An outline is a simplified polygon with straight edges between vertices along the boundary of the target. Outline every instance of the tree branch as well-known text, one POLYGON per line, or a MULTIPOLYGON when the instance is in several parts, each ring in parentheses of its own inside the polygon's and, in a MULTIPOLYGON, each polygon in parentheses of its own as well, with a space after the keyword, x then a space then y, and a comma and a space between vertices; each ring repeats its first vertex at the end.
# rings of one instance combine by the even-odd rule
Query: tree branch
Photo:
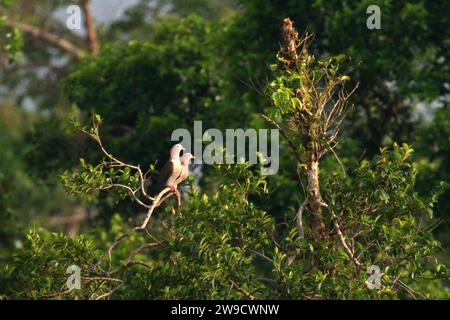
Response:
POLYGON ((41 39, 61 49, 77 59, 83 58, 86 54, 85 52, 67 40, 63 38, 57 36, 47 31, 26 23, 20 22, 15 21, 7 17, 5 23, 8 27, 17 28, 24 32, 29 34, 33 37, 37 39, 41 39))
POLYGON ((237 289, 237 291, 238 291, 242 294, 247 298, 251 300, 256 300, 256 297, 251 294, 247 291, 238 285, 235 281, 231 280, 230 281, 231 285, 237 289))
POLYGON ((348 256, 354 263, 357 267, 361 267, 361 263, 357 260, 353 253, 348 246, 345 240, 344 236, 338 223, 337 218, 334 212, 330 210, 333 220, 333 224, 335 228, 339 241, 345 252, 348 256))
POLYGON ((140 189, 134 190, 130 187, 122 184, 118 184, 114 183, 115 184, 111 184, 105 185, 100 187, 100 190, 106 190, 117 187, 118 188, 122 188, 128 191, 133 197, 138 204, 146 208, 150 208, 150 205, 144 203, 138 198, 136 194, 140 189))
POLYGON ((100 44, 98 35, 94 22, 90 6, 90 0, 82 0, 81 2, 82 6, 82 10, 83 10, 85 26, 87 31, 87 40, 89 44, 91 51, 92 56, 96 56, 98 53, 100 48, 100 44))
POLYGON ((144 197, 152 201, 155 199, 148 195, 145 190, 145 180, 144 175, 139 165, 133 165, 125 163, 119 160, 107 151, 103 145, 99 132, 99 122, 96 121, 94 116, 93 123, 93 132, 88 132, 90 131, 82 130, 87 134, 89 134, 92 138, 96 140, 100 148, 104 155, 112 161, 112 162, 108 164, 112 167, 128 167, 131 169, 136 170, 139 175, 140 185, 140 189, 144 197))
MULTIPOLYGON (((170 192, 170 187, 165 187, 154 199, 152 205, 148 209, 146 217, 142 223, 142 224, 132 229, 118 237, 112 244, 105 252, 102 257, 93 267, 93 269, 99 267, 103 260, 103 258, 106 254, 109 257, 111 257, 112 250, 121 242, 126 238, 130 237, 134 232, 139 232, 144 231, 150 219, 155 208, 161 204, 160 201, 163 196, 170 192)), ((109 268, 111 268, 111 259, 109 262, 110 264, 109 268)))
POLYGON ((296 223, 299 236, 302 239, 304 239, 304 234, 303 221, 303 217, 304 205, 302 202, 299 207, 296 216, 296 223))
POLYGON ((147 249, 149 249, 163 246, 168 242, 166 241, 159 241, 161 242, 149 243, 145 244, 141 246, 132 252, 128 257, 123 265, 107 273, 110 275, 117 273, 123 269, 134 265, 142 265, 148 267, 149 267, 147 264, 141 261, 133 261, 134 256, 135 256, 139 253, 147 249))

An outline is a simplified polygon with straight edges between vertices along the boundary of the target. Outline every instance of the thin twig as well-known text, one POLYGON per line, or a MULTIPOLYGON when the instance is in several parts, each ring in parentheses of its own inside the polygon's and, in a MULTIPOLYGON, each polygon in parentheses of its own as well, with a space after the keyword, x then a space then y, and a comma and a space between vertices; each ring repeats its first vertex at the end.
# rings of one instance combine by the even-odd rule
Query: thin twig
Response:
POLYGON ((106 150, 100 137, 99 130, 99 125, 94 118, 93 125, 94 133, 87 131, 83 131, 96 140, 101 150, 106 157, 113 161, 112 166, 121 166, 130 168, 135 170, 138 172, 140 183, 140 188, 142 193, 146 198, 150 200, 155 200, 145 192, 145 181, 143 173, 139 165, 133 165, 125 163, 116 158, 110 153, 106 150))
POLYGON ((150 208, 150 205, 144 203, 138 198, 136 194, 138 190, 140 190, 141 189, 134 190, 130 187, 122 184, 112 183, 114 184, 110 184, 103 186, 100 187, 100 190, 106 190, 117 187, 118 188, 123 188, 127 190, 133 197, 137 203, 146 208, 150 208))
POLYGON ((336 230, 336 233, 338 237, 339 241, 345 252, 358 268, 362 265, 361 264, 356 258, 353 253, 348 246, 345 240, 344 236, 338 223, 337 218, 333 211, 330 210, 333 220, 333 224, 336 230))
POLYGON ((230 280, 231 285, 237 289, 237 290, 249 299, 252 300, 256 300, 256 297, 251 294, 247 291, 238 285, 232 280, 230 280))
MULTIPOLYGON (((131 265, 131 263, 136 264, 139 262, 135 261, 131 260, 139 253, 147 249, 153 248, 160 247, 166 244, 168 242, 164 241, 153 243, 148 243, 141 246, 135 250, 130 254, 126 260, 125 264, 107 273, 110 275, 114 274, 122 270, 123 268, 131 265)), ((145 263, 141 262, 138 263, 142 265, 145 263)))
POLYGON ((95 298, 95 300, 100 300, 110 296, 118 290, 124 285, 124 282, 122 282, 122 283, 112 290, 95 298))

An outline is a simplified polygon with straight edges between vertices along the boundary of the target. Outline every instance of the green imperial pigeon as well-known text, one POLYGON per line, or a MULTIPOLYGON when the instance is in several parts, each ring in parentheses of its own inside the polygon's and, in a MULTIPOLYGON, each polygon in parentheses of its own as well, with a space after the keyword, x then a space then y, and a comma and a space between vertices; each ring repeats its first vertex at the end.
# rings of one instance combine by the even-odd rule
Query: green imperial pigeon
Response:
POLYGON ((158 180, 156 184, 155 189, 156 194, 162 191, 165 187, 169 187, 172 192, 176 192, 176 186, 175 182, 180 175, 182 170, 182 166, 180 160, 180 154, 182 150, 185 150, 181 144, 175 144, 170 150, 170 158, 168 162, 164 166, 161 170, 159 176, 158 180))
POLYGON ((179 176, 176 180, 174 186, 175 184, 175 188, 184 181, 188 178, 189 174, 189 164, 191 159, 195 159, 195 158, 191 153, 187 153, 183 155, 180 160, 182 168, 181 172, 179 176))

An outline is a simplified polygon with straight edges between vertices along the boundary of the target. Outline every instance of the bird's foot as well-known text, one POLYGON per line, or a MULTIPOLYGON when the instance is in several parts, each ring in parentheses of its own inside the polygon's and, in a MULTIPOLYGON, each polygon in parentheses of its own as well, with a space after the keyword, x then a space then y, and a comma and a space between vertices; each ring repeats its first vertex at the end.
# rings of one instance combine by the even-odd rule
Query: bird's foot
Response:
POLYGON ((177 193, 178 192, 177 188, 173 186, 169 186, 170 191, 173 193, 177 193))

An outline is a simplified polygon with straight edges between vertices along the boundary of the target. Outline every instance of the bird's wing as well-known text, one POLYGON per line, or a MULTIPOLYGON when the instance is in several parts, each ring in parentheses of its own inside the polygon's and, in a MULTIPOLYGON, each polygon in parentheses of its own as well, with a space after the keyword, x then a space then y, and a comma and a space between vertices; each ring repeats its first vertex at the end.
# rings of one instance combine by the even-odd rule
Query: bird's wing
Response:
POLYGON ((156 192, 160 192, 165 186, 168 186, 172 184, 174 172, 175 164, 173 161, 168 161, 163 167, 160 171, 158 179, 156 185, 155 190, 156 192))
POLYGON ((181 169, 179 174, 175 181, 175 184, 176 186, 184 181, 186 179, 185 175, 186 177, 188 174, 188 170, 187 166, 183 165, 181 165, 181 169))
POLYGON ((178 179, 182 173, 183 169, 183 165, 178 161, 174 161, 174 167, 172 176, 170 181, 172 186, 173 185, 176 186, 176 183, 178 179))
POLYGON ((177 185, 182 183, 183 182, 188 178, 189 174, 189 165, 187 164, 188 165, 183 165, 183 168, 179 176, 176 181, 176 183, 177 185))

